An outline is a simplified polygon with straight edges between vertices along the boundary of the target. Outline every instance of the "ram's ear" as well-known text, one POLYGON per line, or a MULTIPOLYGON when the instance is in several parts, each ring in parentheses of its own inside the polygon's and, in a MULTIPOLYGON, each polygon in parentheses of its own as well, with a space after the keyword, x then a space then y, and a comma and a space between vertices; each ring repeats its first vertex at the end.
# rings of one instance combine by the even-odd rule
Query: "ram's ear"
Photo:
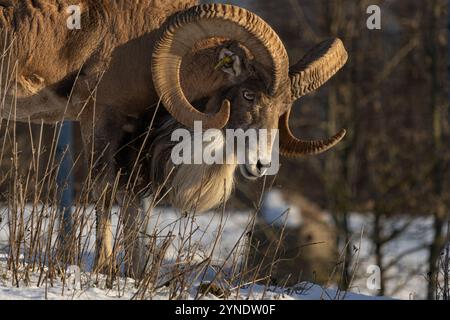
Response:
POLYGON ((244 65, 242 60, 243 58, 237 53, 228 48, 222 48, 219 53, 218 59, 216 67, 216 70, 220 70, 226 73, 230 76, 232 80, 239 78, 243 72, 244 65))

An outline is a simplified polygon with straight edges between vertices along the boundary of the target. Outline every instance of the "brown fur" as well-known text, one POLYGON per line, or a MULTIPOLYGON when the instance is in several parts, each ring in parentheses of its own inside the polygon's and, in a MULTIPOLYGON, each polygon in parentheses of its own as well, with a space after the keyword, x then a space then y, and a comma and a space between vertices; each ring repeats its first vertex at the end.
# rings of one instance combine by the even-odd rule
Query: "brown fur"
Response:
MULTIPOLYGON (((66 26, 66 6, 73 3, 67 0, 0 0, 0 50, 7 48, 13 37, 12 47, 0 57, 6 62, 17 63, 17 70, 3 70, 1 77, 3 86, 9 82, 9 86, 2 89, 2 96, 6 92, 7 98, 0 117, 11 117, 18 121, 43 121, 52 123, 66 119, 79 120, 87 156, 94 149, 94 158, 103 157, 93 169, 93 175, 100 178, 95 187, 95 196, 99 197, 113 183, 118 169, 115 156, 124 138, 124 130, 131 117, 139 117, 145 113, 153 113, 159 100, 153 85, 150 65, 153 48, 161 26, 170 15, 197 4, 196 0, 116 0, 79 0, 82 10, 81 30, 69 30, 66 26), (15 91, 12 74, 17 74, 17 107, 13 102, 15 91), (72 92, 70 103, 67 99, 72 92), (107 171, 102 171, 106 164, 107 171)), ((213 113, 225 97, 234 105, 228 128, 277 128, 279 115, 285 112, 288 106, 285 100, 290 96, 290 86, 285 84, 277 97, 269 97, 267 93, 268 72, 253 62, 251 56, 241 44, 213 38, 198 44, 188 56, 183 59, 180 77, 183 90, 191 101, 210 98, 205 110, 213 113), (220 50, 225 46, 230 47, 244 60, 245 71, 242 77, 232 78, 220 70, 214 70, 220 50), (243 102, 242 91, 245 87, 259 93, 254 103, 243 102)), ((234 164, 211 166, 182 166, 176 169, 170 183, 169 201, 180 209, 202 211, 215 207, 228 198, 233 187, 234 164)), ((151 175, 160 175, 152 181, 157 185, 170 170, 161 166, 169 162, 160 157, 166 157, 171 144, 164 127, 175 123, 167 120, 155 123, 156 130, 165 131, 153 141, 151 175)), ((103 200, 104 208, 98 208, 97 245, 97 266, 105 264, 111 250, 109 244, 109 217, 104 211, 114 199, 103 200)), ((135 234, 132 224, 126 224, 125 234, 135 234)), ((131 208, 127 221, 131 219, 135 208, 131 208)), ((133 255, 130 260, 137 261, 139 257, 133 255)))
MULTIPOLYGON (((238 165, 230 163, 221 165, 208 165, 184 164, 174 167, 171 158, 171 150, 178 142, 171 141, 171 135, 176 129, 185 128, 168 114, 165 110, 161 110, 156 117, 154 122, 159 124, 153 130, 148 143, 144 148, 147 154, 146 159, 141 162, 146 170, 147 177, 143 179, 143 183, 152 182, 151 187, 153 194, 161 185, 165 187, 160 194, 167 194, 166 201, 181 211, 200 213, 218 207, 229 198, 234 186, 234 175, 238 165)), ((288 106, 285 100, 285 95, 281 94, 277 97, 268 97, 264 77, 259 79, 256 75, 239 84, 219 91, 208 99, 194 103, 199 109, 214 112, 222 99, 227 98, 232 102, 233 108, 230 117, 230 121, 225 129, 241 129, 246 130, 254 128, 276 129, 278 124, 278 115, 284 112, 288 106), (242 90, 250 90, 256 93, 255 101, 251 102, 245 100, 242 95, 242 90)), ((142 132, 146 132, 154 112, 150 112, 146 117, 138 121, 140 125, 134 134, 128 139, 134 141, 137 135, 142 137, 142 132)), ((135 155, 126 150, 119 157, 125 155, 126 159, 121 158, 119 161, 124 168, 134 164, 135 155)), ((142 141, 137 140, 135 150, 140 148, 142 141)), ((130 170, 124 169, 124 173, 130 170)), ((143 185, 137 188, 142 189, 143 185)))
MULTIPOLYGON (((158 35, 158 30, 169 15, 196 4, 196 0, 170 1, 145 0, 137 2, 133 0, 109 1, 111 0, 80 0, 82 11, 81 30, 70 30, 65 26, 68 15, 64 10, 71 2, 62 0, 58 1, 32 0, 7 1, 3 0, 0 4, 0 49, 8 47, 13 36, 13 47, 8 53, 14 62, 18 61, 18 102, 15 119, 27 121, 29 116, 33 120, 53 123, 63 117, 67 119, 80 120, 80 114, 91 94, 91 90, 97 86, 96 97, 97 105, 108 106, 108 111, 137 116, 159 101, 153 86, 150 65, 153 46, 158 35), (66 108, 67 98, 79 72, 79 77, 73 94, 72 103, 66 108), (6 35, 10 38, 5 42, 6 35)), ((198 99, 209 95, 229 81, 221 71, 213 71, 218 53, 217 48, 224 40, 211 39, 196 48, 195 52, 184 60, 181 75, 182 87, 191 99, 198 99), (198 88, 203 79, 208 79, 208 87, 198 88)), ((8 103, 1 117, 9 117, 8 103)), ((4 71, 2 76, 5 80, 8 75, 4 71)), ((13 95, 12 87, 9 94, 13 95)))
MULTIPOLYGON (((86 150, 105 155, 94 170, 94 174, 107 164, 110 169, 104 174, 104 178, 98 187, 102 192, 106 183, 113 183, 116 170, 114 155, 119 148, 124 136, 124 129, 129 117, 139 117, 146 112, 152 113, 159 99, 153 86, 150 63, 154 44, 160 27, 169 15, 194 5, 198 2, 191 0, 168 1, 158 0, 145 0, 137 2, 133 0, 80 0, 82 11, 81 30, 68 30, 66 26, 67 15, 65 10, 70 1, 21 0, 17 1, 0 0, 0 27, 3 34, 0 39, 0 48, 7 47, 10 42, 4 40, 3 35, 14 35, 13 47, 4 58, 18 62, 18 96, 17 107, 13 102, 15 91, 13 87, 9 87, 9 97, 0 113, 0 117, 7 118, 11 117, 18 121, 32 121, 54 123, 63 119, 79 120, 86 150), (72 91, 71 104, 67 98, 72 91)), ((231 47, 237 54, 247 57, 251 56, 242 45, 228 42, 224 39, 212 38, 197 44, 191 54, 184 58, 180 77, 183 89, 191 100, 195 100, 212 95, 215 91, 242 79, 231 79, 220 70, 214 70, 220 50, 223 46, 231 47)), ((11 75, 4 71, 1 76, 6 80, 11 75)))

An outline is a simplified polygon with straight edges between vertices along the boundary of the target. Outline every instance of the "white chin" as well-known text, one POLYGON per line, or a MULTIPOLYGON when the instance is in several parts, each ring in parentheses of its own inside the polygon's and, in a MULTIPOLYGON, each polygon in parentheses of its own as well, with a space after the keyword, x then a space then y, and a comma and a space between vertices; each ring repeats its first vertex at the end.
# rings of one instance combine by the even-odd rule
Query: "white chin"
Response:
POLYGON ((244 177, 245 178, 249 180, 256 180, 261 177, 260 176, 256 176, 250 172, 246 166, 244 165, 240 165, 239 168, 241 173, 244 177))

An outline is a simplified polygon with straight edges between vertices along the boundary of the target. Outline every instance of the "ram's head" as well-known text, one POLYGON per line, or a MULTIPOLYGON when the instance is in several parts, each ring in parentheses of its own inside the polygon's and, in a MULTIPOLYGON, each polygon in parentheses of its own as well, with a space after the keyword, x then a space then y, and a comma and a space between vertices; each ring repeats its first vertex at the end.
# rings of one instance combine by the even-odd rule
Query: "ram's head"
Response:
MULTIPOLYGON (((338 39, 324 41, 308 52, 303 59, 290 67, 288 55, 282 42, 269 25, 256 15, 244 9, 229 5, 210 4, 193 7, 170 18, 155 48, 152 64, 155 87, 165 107, 176 120, 188 128, 193 128, 195 121, 201 121, 204 129, 212 128, 221 129, 280 129, 280 154, 289 157, 296 157, 324 152, 337 144, 345 136, 345 129, 328 139, 313 141, 305 141, 294 137, 289 127, 289 117, 293 103, 302 96, 318 88, 334 75, 347 62, 347 54, 342 42, 338 39), (228 39, 227 45, 219 48, 212 64, 196 66, 202 68, 214 66, 228 75, 228 82, 222 87, 210 93, 206 107, 201 111, 193 106, 187 96, 192 94, 183 92, 180 73, 184 59, 190 56, 197 43, 212 38, 228 39)), ((272 146, 268 146, 267 152, 258 152, 258 148, 246 150, 248 157, 258 160, 241 165, 241 171, 246 178, 255 178, 264 176, 267 162, 272 146)))

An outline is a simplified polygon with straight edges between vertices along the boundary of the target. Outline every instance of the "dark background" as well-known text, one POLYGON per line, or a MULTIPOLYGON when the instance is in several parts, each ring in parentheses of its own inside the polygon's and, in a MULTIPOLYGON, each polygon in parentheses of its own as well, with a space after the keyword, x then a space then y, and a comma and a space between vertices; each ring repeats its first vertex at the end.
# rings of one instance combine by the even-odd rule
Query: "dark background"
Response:
MULTIPOLYGON (((449 218, 449 130, 448 87, 448 3, 444 0, 421 1, 417 0, 401 1, 303 0, 257 1, 232 1, 250 9, 265 19, 278 33, 286 45, 292 64, 302 57, 308 48, 328 37, 338 37, 342 39, 349 53, 349 62, 334 78, 316 92, 297 101, 291 125, 296 136, 308 138, 330 136, 342 127, 348 129, 348 135, 339 146, 324 155, 296 160, 282 160, 282 168, 274 184, 292 200, 302 195, 331 213, 336 230, 338 246, 346 250, 348 258, 352 255, 350 243, 353 235, 349 223, 351 213, 356 211, 370 216, 374 256, 383 273, 384 258, 389 254, 385 248, 389 241, 395 241, 407 226, 386 233, 386 224, 395 217, 429 216, 433 221, 433 239, 428 245, 428 299, 435 293, 433 276, 436 272, 436 264, 446 239, 445 227, 449 218), (381 6, 382 30, 370 30, 366 27, 367 7, 374 4, 381 6)), ((249 197, 256 188, 240 184, 239 199, 256 199, 249 197)), ((351 268, 349 258, 344 263, 344 269, 351 268)))

